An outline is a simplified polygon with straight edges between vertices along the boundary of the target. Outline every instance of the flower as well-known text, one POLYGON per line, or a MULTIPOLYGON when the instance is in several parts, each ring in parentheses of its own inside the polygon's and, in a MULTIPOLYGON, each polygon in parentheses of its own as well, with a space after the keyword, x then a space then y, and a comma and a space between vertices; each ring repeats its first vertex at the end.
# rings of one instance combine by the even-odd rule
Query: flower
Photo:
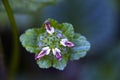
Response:
MULTIPOLYGON (((43 43, 46 41, 46 43, 45 44, 49 44, 49 46, 47 45, 47 47, 42 48, 42 51, 38 55, 35 56, 35 60, 37 60, 37 59, 41 59, 43 56, 48 55, 50 53, 50 47, 52 49, 53 54, 59 61, 62 60, 62 55, 61 55, 61 52, 60 49, 57 48, 57 47, 52 47, 53 44, 49 44, 48 40, 49 41, 49 37, 47 39, 43 40, 44 38, 42 38, 43 41, 45 41, 43 43)), ((59 43, 64 46, 63 46, 74 47, 74 44, 72 42, 69 41, 69 42, 67 38, 64 39, 61 39, 62 38, 62 34, 61 31, 57 31, 57 35, 53 35, 54 32, 56 33, 54 30, 54 28, 50 26, 50 22, 47 20, 47 21, 45 21, 45 26, 47 33, 48 33, 55 37, 56 36, 57 41, 60 41, 60 42, 56 42, 57 44, 59 43)), ((42 43, 39 43, 39 46, 41 48, 42 45, 41 45, 42 43)), ((41 40, 41 36, 40 36, 40 40, 41 40)), ((50 38, 51 39, 51 38, 50 38)), ((54 40, 53 40, 54 41, 54 40)), ((53 42, 54 43, 54 42, 53 42)), ((66 49, 66 48, 65 48, 66 49)))
POLYGON ((39 54, 35 56, 35 60, 37 60, 44 56, 49 54, 50 52, 50 51, 49 47, 46 47, 42 48, 42 50, 39 54))
POLYGON ((69 39, 61 39, 60 43, 64 46, 73 47, 74 47, 74 44, 71 42, 67 40, 69 39))
POLYGON ((54 28, 50 26, 50 23, 47 19, 45 22, 45 26, 46 30, 49 34, 53 34, 54 32, 54 28))
POLYGON ((61 51, 57 48, 53 49, 52 50, 54 56, 55 54, 55 57, 59 60, 63 59, 62 58, 61 54, 60 53, 61 51))
POLYGON ((31 53, 35 53, 35 59, 37 63, 40 68, 48 68, 53 67, 60 70, 64 70, 64 69, 66 66, 68 61, 71 60, 77 60, 85 56, 87 52, 90 48, 90 44, 84 36, 78 33, 75 33, 72 24, 68 23, 63 23, 59 24, 56 20, 52 19, 49 19, 45 21, 41 27, 42 28, 34 28, 26 30, 25 33, 20 36, 20 41, 25 49, 31 53))
POLYGON ((57 38, 61 38, 62 36, 62 34, 60 32, 57 36, 59 37, 57 38))

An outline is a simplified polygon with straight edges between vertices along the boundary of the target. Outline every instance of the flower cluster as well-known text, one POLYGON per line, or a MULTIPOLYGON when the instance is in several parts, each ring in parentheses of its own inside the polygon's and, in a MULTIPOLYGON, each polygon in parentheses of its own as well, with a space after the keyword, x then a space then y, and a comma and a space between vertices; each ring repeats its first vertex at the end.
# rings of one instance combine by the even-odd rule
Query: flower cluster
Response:
POLYGON ((78 60, 86 55, 88 50, 90 49, 90 44, 84 36, 79 33, 76 33, 75 34, 73 25, 69 23, 63 23, 59 24, 56 20, 50 18, 46 20, 41 27, 42 28, 34 28, 26 30, 20 37, 20 41, 22 45, 28 52, 33 53, 35 54, 35 58, 36 62, 40 68, 48 68, 53 67, 60 70, 64 70, 65 66, 66 67, 68 60, 78 60))
MULTIPOLYGON (((47 42, 46 43, 47 45, 41 49, 40 53, 36 55, 35 56, 35 60, 41 59, 43 56, 48 55, 49 55, 51 50, 52 50, 53 55, 59 60, 62 60, 61 50, 58 48, 59 46, 58 47, 56 46, 53 47, 52 45, 56 45, 56 44, 61 45, 65 47, 67 46, 68 47, 74 47, 75 46, 74 43, 70 42, 67 38, 63 37, 62 39, 63 34, 61 33, 57 33, 57 38, 59 40, 55 41, 55 39, 52 41, 51 42, 55 44, 49 44, 51 45, 49 46, 48 47, 49 43, 48 45, 49 40, 49 36, 53 36, 51 37, 55 36, 54 37, 56 36, 55 34, 55 30, 57 32, 57 30, 53 29, 55 28, 51 26, 49 21, 47 21, 49 20, 45 21, 45 26, 46 32, 50 35, 47 35, 47 42)), ((44 43, 44 39, 46 39, 46 38, 42 38, 42 36, 40 36, 41 42, 42 43, 39 43, 40 48, 42 45, 40 45, 44 43)))

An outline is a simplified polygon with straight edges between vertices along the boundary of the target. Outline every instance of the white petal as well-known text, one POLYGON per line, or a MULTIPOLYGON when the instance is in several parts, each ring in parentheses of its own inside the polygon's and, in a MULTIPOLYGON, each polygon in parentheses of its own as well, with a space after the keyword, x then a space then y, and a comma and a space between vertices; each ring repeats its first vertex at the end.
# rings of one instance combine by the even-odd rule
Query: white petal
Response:
POLYGON ((50 52, 50 51, 49 47, 46 47, 42 48, 42 50, 39 54, 35 56, 35 60, 42 58, 44 56, 49 54, 50 52))
POLYGON ((62 52, 57 48, 54 49, 58 52, 62 52))
POLYGON ((49 48, 50 47, 46 47, 42 48, 42 50, 48 50, 49 48))
POLYGON ((66 44, 66 46, 70 47, 74 47, 74 44, 72 42, 68 41, 64 44, 66 44))
POLYGON ((42 49, 42 50, 46 50, 46 54, 47 56, 50 52, 50 48, 49 47, 45 47, 43 48, 42 49))
POLYGON ((52 48, 53 55, 56 55, 56 52, 60 52, 58 53, 62 52, 57 48, 53 49, 52 48))
POLYGON ((55 55, 56 54, 55 49, 52 49, 53 55, 55 55))
POLYGON ((66 39, 61 39, 60 43, 64 46, 70 47, 74 47, 74 44, 66 39))
POLYGON ((60 59, 61 61, 62 57, 60 53, 61 51, 57 48, 53 49, 52 48, 53 54, 59 61, 60 59))
POLYGON ((51 27, 50 26, 51 30, 46 29, 49 34, 53 34, 54 33, 54 29, 55 28, 51 27))
POLYGON ((65 43, 65 42, 69 40, 65 39, 61 39, 60 43, 64 46, 66 46, 65 43))
POLYGON ((53 34, 54 32, 54 28, 50 26, 50 23, 47 19, 45 22, 45 26, 46 30, 49 34, 53 34))
POLYGON ((68 41, 69 40, 65 38, 66 39, 60 39, 64 42, 68 41))
POLYGON ((35 56, 35 60, 39 59, 46 55, 46 53, 43 49, 40 53, 35 56))
POLYGON ((50 49, 48 49, 46 53, 47 56, 50 52, 50 49))

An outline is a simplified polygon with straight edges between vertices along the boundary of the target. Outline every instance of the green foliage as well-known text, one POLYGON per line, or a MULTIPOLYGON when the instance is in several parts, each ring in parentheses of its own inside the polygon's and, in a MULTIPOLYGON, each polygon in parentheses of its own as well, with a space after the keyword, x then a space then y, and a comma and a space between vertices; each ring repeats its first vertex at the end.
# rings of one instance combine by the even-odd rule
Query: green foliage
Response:
POLYGON ((65 55, 64 53, 62 60, 58 61, 55 57, 53 60, 53 67, 60 70, 64 70, 65 66, 66 67, 69 55, 67 52, 65 55))
POLYGON ((39 54, 39 53, 41 50, 40 46, 39 48, 39 43, 43 44, 43 46, 51 46, 55 48, 57 47, 57 48, 61 49, 61 53, 62 57, 62 60, 58 61, 53 55, 54 54, 51 54, 52 52, 50 54, 50 55, 47 55, 38 60, 37 59, 37 64, 38 64, 40 68, 46 68, 53 67, 57 69, 62 70, 66 67, 67 63, 67 62, 69 59, 72 60, 76 60, 80 59, 80 58, 85 56, 87 51, 90 49, 90 44, 86 39, 85 37, 77 33, 74 33, 74 30, 72 25, 68 23, 64 23, 60 24, 56 21, 52 19, 48 19, 50 23, 51 26, 55 28, 55 32, 52 36, 47 34, 45 29, 45 25, 44 23, 40 29, 38 28, 28 29, 25 33, 20 36, 20 40, 24 48, 28 51, 32 53, 39 54), (71 40, 75 45, 75 47, 71 48, 65 47, 60 45, 60 40, 55 38, 55 37, 57 33, 57 31, 61 31, 63 36, 69 40, 71 40), (52 42, 48 39, 52 39, 53 37, 54 42, 52 42), (40 37, 44 38, 41 40, 39 40, 40 37), (47 39, 49 41, 44 41, 47 39), (63 49, 65 49, 65 51, 62 50, 63 49), (52 44, 49 44, 50 43, 52 44))
POLYGON ((52 58, 48 56, 45 56, 39 60, 37 60, 37 63, 40 68, 48 68, 52 66, 52 58))
POLYGON ((85 56, 87 51, 90 49, 90 44, 86 39, 85 37, 80 34, 76 33, 75 34, 73 38, 73 41, 75 45, 76 46, 72 48, 70 52, 71 54, 70 59, 73 60, 78 60, 80 58, 85 56))
POLYGON ((73 38, 74 34, 74 30, 72 24, 68 23, 64 23, 60 26, 63 27, 61 29, 63 33, 64 34, 66 34, 64 35, 71 39, 73 38))
MULTIPOLYGON (((40 10, 44 7, 49 5, 54 4, 58 1, 56 0, 9 0, 9 2, 11 6, 14 11, 22 13, 20 12, 35 12, 40 10)), ((1 9, 4 9, 2 8, 4 7, 0 6, 1 9)))
POLYGON ((27 51, 31 52, 32 53, 38 53, 40 50, 38 45, 37 44, 37 38, 39 34, 40 29, 29 29, 24 33, 26 34, 21 35, 20 40, 22 43, 23 47, 25 47, 27 51))

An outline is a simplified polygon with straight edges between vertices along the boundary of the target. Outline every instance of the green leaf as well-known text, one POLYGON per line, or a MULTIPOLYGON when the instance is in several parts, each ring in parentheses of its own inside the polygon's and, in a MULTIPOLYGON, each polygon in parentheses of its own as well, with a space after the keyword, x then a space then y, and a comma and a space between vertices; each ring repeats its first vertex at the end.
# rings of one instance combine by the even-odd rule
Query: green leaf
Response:
POLYGON ((79 34, 75 34, 73 38, 73 42, 75 45, 75 47, 71 48, 71 49, 70 53, 71 51, 70 59, 72 60, 76 60, 80 59, 80 58, 85 56, 87 52, 90 48, 90 44, 86 39, 85 37, 79 34))
POLYGON ((38 45, 36 44, 38 44, 37 39, 37 38, 40 33, 40 29, 34 28, 36 29, 28 29, 25 33, 20 36, 20 41, 25 49, 30 52, 33 53, 38 53, 40 50, 38 45))
POLYGON ((52 19, 49 18, 48 20, 50 21, 50 25, 53 26, 56 30, 56 28, 59 29, 59 27, 60 27, 58 22, 56 20, 52 19))
POLYGON ((68 37, 68 39, 72 39, 74 35, 74 30, 72 24, 68 23, 62 23, 60 27, 62 27, 59 29, 61 29, 64 35, 68 37))
POLYGON ((52 58, 49 56, 45 56, 43 57, 39 60, 37 60, 37 63, 40 68, 50 68, 52 64, 52 58))
POLYGON ((63 55, 62 56, 62 60, 59 61, 55 58, 54 57, 53 63, 53 67, 60 70, 64 70, 65 66, 66 67, 68 60, 69 54, 68 53, 63 55))

